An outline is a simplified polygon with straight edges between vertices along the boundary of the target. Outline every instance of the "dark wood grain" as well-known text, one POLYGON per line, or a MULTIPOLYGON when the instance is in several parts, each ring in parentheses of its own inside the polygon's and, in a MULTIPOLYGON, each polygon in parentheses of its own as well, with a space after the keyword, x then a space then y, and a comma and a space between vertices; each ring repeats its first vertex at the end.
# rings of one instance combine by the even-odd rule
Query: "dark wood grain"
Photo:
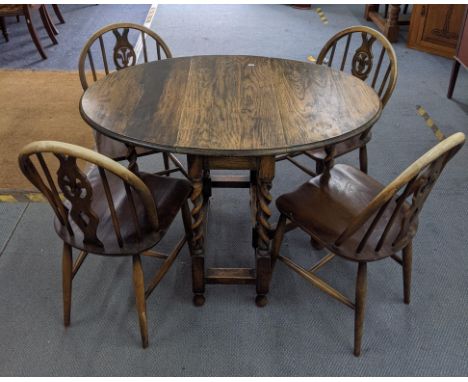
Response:
POLYGON ((199 56, 163 60, 133 67, 113 73, 89 87, 85 92, 80 103, 81 114, 88 123, 100 132, 124 142, 128 142, 159 150, 201 155, 222 156, 270 155, 320 147, 326 144, 339 142, 368 128, 378 119, 381 111, 381 103, 376 94, 368 85, 351 76, 329 68, 296 61, 253 56, 199 56))

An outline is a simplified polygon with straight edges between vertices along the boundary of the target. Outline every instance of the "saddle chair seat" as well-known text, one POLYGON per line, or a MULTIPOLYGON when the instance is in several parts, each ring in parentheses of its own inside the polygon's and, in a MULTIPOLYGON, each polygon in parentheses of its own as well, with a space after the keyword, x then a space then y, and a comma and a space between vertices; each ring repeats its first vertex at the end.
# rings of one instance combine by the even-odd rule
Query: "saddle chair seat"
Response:
MULTIPOLYGON (((93 166, 87 174, 88 180, 92 188, 93 196, 91 207, 98 218, 100 223, 97 230, 97 237, 102 242, 103 247, 83 243, 83 233, 70 218, 70 224, 74 233, 72 236, 56 217, 54 224, 57 234, 68 244, 76 248, 99 255, 110 256, 126 255, 143 252, 155 246, 162 238, 192 190, 191 184, 186 180, 144 173, 138 174, 150 191, 156 204, 160 229, 156 233, 151 229, 143 203, 137 195, 133 198, 140 229, 141 239, 139 239, 135 224, 132 220, 131 204, 127 196, 124 183, 117 177, 108 173, 107 177, 114 204, 117 217, 120 224, 123 246, 119 247, 114 231, 111 213, 106 199, 104 186, 100 178, 98 168, 93 166)), ((68 200, 65 206, 70 207, 68 200)))
POLYGON ((352 261, 373 261, 388 257, 407 245, 416 232, 417 228, 417 219, 412 223, 408 237, 395 248, 391 245, 398 236, 402 220, 409 207, 408 203, 404 203, 381 249, 377 253, 375 250, 378 240, 383 232, 396 203, 393 200, 382 216, 374 230, 374 234, 370 237, 363 249, 358 253, 355 253, 360 241, 372 222, 372 218, 353 235, 338 247, 334 243, 356 216, 365 209, 372 200, 385 187, 381 183, 355 168, 349 165, 337 164, 330 171, 330 177, 327 184, 320 184, 323 174, 315 177, 292 192, 284 194, 277 199, 276 204, 280 212, 287 216, 291 221, 299 226, 317 241, 331 250, 335 254, 352 261))

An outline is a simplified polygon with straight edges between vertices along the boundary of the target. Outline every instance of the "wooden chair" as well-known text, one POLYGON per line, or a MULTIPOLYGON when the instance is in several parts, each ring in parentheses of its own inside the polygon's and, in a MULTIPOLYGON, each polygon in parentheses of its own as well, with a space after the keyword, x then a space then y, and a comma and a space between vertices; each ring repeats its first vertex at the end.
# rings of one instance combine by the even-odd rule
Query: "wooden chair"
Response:
MULTIPOLYGON (((120 70, 137 64, 139 51, 143 51, 143 62, 147 62, 167 58, 173 58, 169 48, 159 35, 153 31, 141 25, 129 23, 119 23, 106 26, 95 33, 87 42, 83 48, 79 60, 79 75, 83 90, 87 89, 91 83, 98 80, 100 73, 102 78, 115 70, 120 70), (150 61, 148 49, 149 42, 145 41, 148 36, 151 40, 151 44, 154 44, 156 57, 150 61), (103 72, 98 72, 98 65, 103 68, 103 72), (112 47, 112 51, 108 52, 105 48, 112 47), (137 41, 140 41, 141 46, 136 46, 137 41), (100 58, 99 62, 96 57, 100 58)), ((136 167, 136 158, 142 156, 160 152, 142 147, 128 146, 95 131, 96 147, 97 151, 118 161, 123 160, 130 160, 129 168, 136 167)), ((179 170, 184 176, 189 177, 180 161, 173 154, 163 152, 163 157, 165 171, 160 173, 168 174, 179 170), (170 169, 170 161, 174 164, 176 168, 170 169)))
POLYGON ((376 180, 355 168, 347 165, 339 164, 319 175, 292 192, 282 195, 277 199, 276 204, 281 214, 273 240, 272 257, 273 264, 279 259, 315 286, 355 311, 354 354, 360 356, 366 294, 366 272, 368 262, 391 258, 403 266, 404 301, 407 305, 410 301, 412 257, 412 241, 418 227, 418 217, 425 201, 444 167, 465 142, 464 133, 456 133, 435 146, 417 160, 385 187, 376 180), (280 248, 284 233, 298 226, 330 252, 324 258, 307 270, 287 257, 279 255, 280 248), (355 297, 354 303, 317 276, 315 272, 336 256, 358 263, 355 297), (401 249, 402 257, 396 255, 401 249))
MULTIPOLYGON (((317 59, 317 65, 325 64, 330 68, 334 63, 338 63, 337 69, 341 71, 348 71, 354 76, 369 83, 376 91, 381 99, 383 107, 387 104, 396 85, 397 77, 397 58, 391 43, 380 32, 365 26, 353 26, 340 31, 329 40, 322 49, 317 59), (356 43, 352 59, 347 58, 354 39, 356 43), (341 60, 335 59, 341 53, 341 60), (386 65, 385 73, 380 71, 386 65), (374 52, 378 52, 378 56, 374 56, 374 52)), ((359 149, 360 170, 367 173, 368 164, 367 159, 367 144, 371 138, 371 128, 356 137, 353 137, 334 146, 333 156, 328 156, 324 149, 310 150, 303 152, 277 157, 277 161, 286 159, 311 176, 322 173, 326 161, 331 166, 335 158, 355 150, 359 149), (292 157, 303 154, 317 162, 315 171, 299 162, 292 157)))
POLYGON ((52 141, 40 141, 31 143, 24 147, 19 155, 19 165, 25 176, 44 194, 55 213, 55 229, 58 235, 63 241, 63 288, 64 322, 65 326, 70 325, 72 281, 89 252, 103 256, 131 256, 133 260, 133 279, 143 347, 147 347, 148 341, 146 311, 146 300, 167 272, 187 240, 191 240, 191 218, 187 200, 192 188, 189 182, 185 180, 142 173, 138 176, 111 159, 94 151, 70 144, 52 141), (180 209, 181 211, 186 233, 169 255, 149 250, 162 239, 180 209), (145 289, 140 255, 151 256, 165 260, 158 272, 145 289), (82 170, 81 162, 93 165, 86 175, 82 170), (72 248, 81 251, 73 264, 72 248), (50 168, 58 167, 56 180, 53 179, 50 168))
POLYGON ((58 33, 50 19, 46 6, 42 4, 28 5, 14 4, 16 5, 0 5, 0 22, 3 34, 6 41, 9 42, 8 34, 4 18, 10 16, 17 16, 15 17, 23 16, 25 17, 29 32, 34 43, 43 60, 44 59, 48 58, 42 46, 32 21, 30 9, 38 9, 42 22, 47 33, 53 44, 59 43, 54 35, 58 33))

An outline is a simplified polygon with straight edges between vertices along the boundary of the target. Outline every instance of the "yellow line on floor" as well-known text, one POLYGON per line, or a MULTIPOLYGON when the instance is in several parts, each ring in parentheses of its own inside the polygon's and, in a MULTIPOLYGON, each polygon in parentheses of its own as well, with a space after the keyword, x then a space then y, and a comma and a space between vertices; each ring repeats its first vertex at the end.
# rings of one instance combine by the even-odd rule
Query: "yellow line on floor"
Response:
MULTIPOLYGON (((151 25, 157 10, 158 4, 159 3, 152 3, 146 17, 145 21, 143 25, 148 28, 151 29, 151 25)), ((136 60, 138 61, 139 56, 140 56, 143 45, 142 36, 140 35, 135 46, 135 50, 136 60)), ((145 40, 146 38, 146 33, 145 35, 145 40)))
POLYGON ((426 124, 433 132, 436 138, 440 141, 444 140, 446 137, 432 119, 427 112, 422 106, 418 105, 417 104, 416 109, 418 114, 424 119, 426 124))
POLYGON ((323 24, 328 24, 328 20, 325 14, 321 8, 316 8, 315 11, 319 16, 319 17, 323 24))

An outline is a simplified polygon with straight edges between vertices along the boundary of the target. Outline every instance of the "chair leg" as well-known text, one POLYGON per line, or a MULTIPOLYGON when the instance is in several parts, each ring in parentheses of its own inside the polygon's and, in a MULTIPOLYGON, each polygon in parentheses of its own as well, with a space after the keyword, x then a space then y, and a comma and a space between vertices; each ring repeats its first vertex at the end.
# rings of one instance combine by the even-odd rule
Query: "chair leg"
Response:
POLYGON ((189 247, 190 252, 192 248, 193 231, 192 230, 192 219, 187 199, 182 206, 181 210, 183 222, 187 240, 189 247))
POLYGON ((361 350, 361 346, 363 331, 363 327, 365 311, 365 304, 367 289, 367 262, 360 262, 358 266, 358 270, 356 284, 355 314, 355 322, 354 345, 354 356, 360 356, 361 350))
POLYGON ((52 28, 49 22, 44 4, 39 9, 40 16, 44 27, 47 33, 53 44, 58 44, 58 42, 55 36, 52 28))
POLYGON ((324 169, 324 162, 321 160, 317 160, 316 163, 316 174, 319 175, 323 173, 324 169))
POLYGON ((58 35, 59 33, 54 23, 51 18, 47 8, 45 4, 44 7, 44 13, 45 15, 49 25, 54 35, 58 35))
POLYGON ((455 59, 452 68, 452 70, 450 80, 447 96, 447 98, 451 99, 452 97, 456 81, 458 76, 460 65, 460 63, 456 60, 455 59))
POLYGON ((70 245, 64 243, 63 247, 62 268, 62 278, 63 300, 64 324, 66 327, 70 325, 71 305, 72 287, 72 270, 73 266, 72 249, 70 245))
POLYGON ((65 21, 57 4, 53 4, 52 6, 55 13, 61 24, 64 24, 65 22, 65 21))
POLYGON ((412 263, 412 241, 403 249, 403 254, 402 258, 403 262, 403 273, 404 295, 404 304, 410 304, 411 285, 412 263))
POLYGON ((287 219, 286 215, 282 214, 281 215, 277 224, 275 232, 273 239, 271 255, 271 264, 272 271, 279 255, 280 249, 284 235, 286 226, 287 219))
MULTIPOLYGON (((169 158, 167 153, 165 152, 163 152, 164 169, 167 170, 169 170, 170 167, 169 162, 169 158)), ((169 176, 169 172, 168 174, 165 175, 168 176, 169 176)))
POLYGON ((362 147, 360 147, 359 152, 360 170, 365 173, 367 174, 368 170, 368 160, 367 151, 367 147, 366 145, 362 147))
POLYGON ((0 28, 2 31, 2 33, 6 42, 10 42, 9 41, 8 33, 4 17, 0 17, 0 28))
POLYGON ((133 277, 134 291, 136 299, 136 305, 139 317, 139 321, 142 343, 143 348, 148 348, 148 333, 147 328, 146 305, 145 292, 144 283, 144 279, 140 255, 133 255, 133 277))
POLYGON ((43 59, 47 59, 47 56, 44 51, 41 44, 36 31, 33 25, 31 17, 29 10, 29 6, 25 6, 25 17, 29 32, 34 43, 39 53, 43 59))

